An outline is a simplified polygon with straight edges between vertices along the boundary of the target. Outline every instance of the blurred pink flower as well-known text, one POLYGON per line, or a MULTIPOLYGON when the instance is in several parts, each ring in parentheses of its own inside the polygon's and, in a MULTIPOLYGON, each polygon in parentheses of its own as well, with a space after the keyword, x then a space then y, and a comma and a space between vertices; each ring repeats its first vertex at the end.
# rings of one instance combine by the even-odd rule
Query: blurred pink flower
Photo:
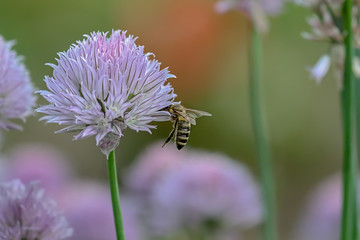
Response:
POLYGON ((308 40, 319 41, 332 41, 338 43, 342 42, 344 38, 343 34, 336 24, 333 22, 337 21, 332 17, 331 12, 329 12, 328 5, 322 4, 319 8, 319 12, 318 12, 307 19, 308 23, 312 29, 312 33, 306 32, 302 33, 303 38, 308 40))
POLYGON ((299 240, 307 240, 311 239, 318 240, 336 240, 339 238, 340 234, 341 212, 342 204, 341 194, 342 196, 341 175, 335 175, 319 184, 311 194, 309 198, 304 212, 301 219, 298 227, 296 230, 294 239, 299 240))
POLYGON ((183 161, 186 159, 187 153, 184 151, 178 151, 174 146, 170 145, 165 148, 160 147, 163 145, 159 142, 152 145, 145 150, 145 152, 140 155, 135 162, 135 163, 129 170, 127 176, 125 180, 126 186, 133 192, 147 196, 152 191, 154 186, 162 177, 169 169, 176 167, 183 161))
MULTIPOLYGON (((60 209, 63 210, 66 217, 74 231, 73 237, 69 239, 83 240, 116 239, 113 217, 110 194, 107 187, 98 183, 90 182, 83 183, 74 179, 64 157, 54 148, 41 144, 29 144, 15 147, 10 154, 4 171, 7 179, 19 178, 26 183, 36 181, 49 192, 52 197, 57 200, 60 209)), ((141 228, 138 223, 136 215, 138 210, 134 201, 127 197, 121 197, 122 210, 124 221, 127 240, 136 240, 141 239, 141 228)))
MULTIPOLYGON (((330 68, 332 68, 335 77, 339 84, 340 88, 342 87, 344 68, 345 50, 343 45, 339 44, 332 44, 330 48, 330 53, 325 54, 319 58, 319 59, 313 67, 308 67, 307 69, 310 73, 310 77, 314 79, 318 85, 322 80, 326 75, 329 71, 330 68)), ((360 77, 360 58, 355 56, 353 59, 353 72, 356 77, 360 77)))
MULTIPOLYGON (((90 182, 76 182, 64 189, 58 197, 59 207, 63 209, 64 213, 74 230, 74 233, 71 239, 78 240, 105 240, 116 239, 115 228, 114 230, 113 214, 111 204, 110 191, 104 186, 98 183, 90 182)), ((121 199, 121 204, 126 240, 138 240, 142 239, 141 234, 142 234, 141 227, 137 219, 137 211, 136 202, 122 194, 121 199)))
POLYGON ((280 13, 284 2, 283 0, 259 0, 261 1, 253 0, 221 0, 215 4, 215 10, 219 13, 225 13, 231 10, 235 10, 243 12, 247 16, 252 20, 254 24, 260 31, 265 32, 268 30, 268 24, 266 15, 276 15, 280 13))
MULTIPOLYGON (((231 10, 236 10, 241 11, 247 14, 251 12, 250 7, 251 9, 251 3, 255 1, 256 0, 224 0, 217 2, 215 6, 216 11, 220 13, 225 13, 231 10)), ((279 14, 282 8, 284 0, 260 0, 260 5, 264 12, 269 15, 274 15, 279 14)))
POLYGON ((20 119, 24 121, 26 117, 32 113, 32 109, 35 104, 35 98, 33 94, 34 90, 30 80, 29 74, 23 62, 23 58, 17 55, 15 51, 11 50, 14 44, 15 43, 5 41, 0 34, 0 129, 10 130, 15 129, 23 129, 20 125, 14 123, 13 119, 20 119))
POLYGON ((55 202, 47 197, 44 192, 38 185, 33 183, 25 185, 19 180, 14 180, 12 181, 0 184, 0 240, 55 240, 68 239, 72 234, 72 230, 69 225, 62 212, 58 211, 55 202))
MULTIPOLYGON (((312 10, 314 14, 306 19, 312 31, 304 32, 302 34, 303 38, 314 41, 323 42, 330 44, 330 51, 328 53, 321 57, 318 63, 311 72, 312 76, 316 79, 319 83, 324 76, 332 63, 334 67, 334 74, 336 78, 340 83, 339 85, 342 89, 343 82, 344 66, 345 54, 344 39, 347 34, 343 25, 343 10, 344 0, 329 0, 325 1, 319 0, 295 0, 296 3, 312 10), (329 53, 331 57, 328 57, 329 53)), ((354 1, 352 8, 352 17, 353 39, 355 48, 360 48, 360 20, 359 1, 354 1)), ((357 78, 360 77, 360 59, 354 56, 353 63, 353 72, 357 78)))
POLYGON ((254 226, 260 223, 262 219, 262 212, 259 188, 247 168, 223 155, 203 152, 190 151, 184 152, 183 159, 179 165, 169 169, 163 176, 155 186, 152 196, 153 212, 154 216, 151 220, 154 225, 154 229, 161 234, 179 231, 186 229, 199 229, 209 227, 216 229, 220 231, 233 228, 240 229, 246 229, 254 226))
POLYGON ((12 179, 17 178, 25 183, 29 183, 33 181, 39 181, 40 186, 46 189, 50 193, 58 191, 68 180, 71 174, 69 167, 66 163, 66 160, 62 154, 53 147, 38 143, 39 144, 34 144, 20 145, 13 149, 9 156, 9 160, 6 173, 6 179, 12 179))

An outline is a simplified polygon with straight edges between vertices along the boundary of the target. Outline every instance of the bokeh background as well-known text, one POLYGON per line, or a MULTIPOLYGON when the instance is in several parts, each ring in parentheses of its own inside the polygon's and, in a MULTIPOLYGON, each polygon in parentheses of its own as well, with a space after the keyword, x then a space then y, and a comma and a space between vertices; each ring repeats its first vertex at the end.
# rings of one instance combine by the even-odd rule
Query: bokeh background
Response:
MULTIPOLYGON (((137 0, 127 1, 105 0, 50 1, 38 0, 0 0, 0 33, 7 40, 16 39, 15 50, 25 57, 25 62, 30 72, 33 83, 39 89, 45 89, 44 75, 50 75, 53 71, 44 63, 55 63, 56 52, 64 51, 73 43, 92 31, 109 31, 119 28, 139 37, 137 43, 145 46, 146 51, 153 52, 164 67, 169 66, 176 79, 170 80, 184 106, 211 112, 213 117, 199 119, 198 124, 192 130, 188 147, 222 153, 247 165, 258 179, 259 171, 254 150, 254 140, 249 111, 248 77, 247 68, 249 32, 248 21, 241 13, 236 12, 220 15, 214 12, 214 0, 187 0, 177 1, 159 0, 145 1, 137 0)), ((270 20, 271 26, 269 34, 264 37, 264 98, 268 119, 278 192, 280 232, 283 239, 289 239, 301 215, 308 195, 315 185, 328 176, 341 170, 342 143, 338 84, 329 74, 319 86, 310 79, 305 67, 312 65, 326 49, 327 45, 302 40, 300 33, 308 29, 305 19, 311 13, 307 10, 287 2, 282 14, 270 20)), ((59 127, 38 122, 39 114, 34 114, 23 126, 25 130, 17 132, 5 132, 2 153, 7 154, 18 145, 33 142, 51 144, 67 156, 75 174, 82 178, 105 181, 107 169, 104 155, 94 146, 95 142, 93 138, 80 141, 72 141, 72 134, 53 134, 59 127)), ((152 135, 145 132, 126 131, 117 150, 118 164, 121 174, 125 174, 127 167, 152 142, 165 139, 171 129, 171 123, 161 123, 152 135)), ((38 104, 45 104, 39 97, 38 104)))

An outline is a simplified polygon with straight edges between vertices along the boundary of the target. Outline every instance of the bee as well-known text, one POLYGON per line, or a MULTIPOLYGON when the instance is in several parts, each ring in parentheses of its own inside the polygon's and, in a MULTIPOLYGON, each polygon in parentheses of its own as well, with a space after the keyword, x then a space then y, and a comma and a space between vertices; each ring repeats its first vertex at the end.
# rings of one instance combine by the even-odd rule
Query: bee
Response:
POLYGON ((173 137, 174 139, 178 150, 181 150, 185 146, 188 141, 191 127, 191 125, 196 125, 195 119, 202 116, 212 116, 210 113, 203 111, 185 108, 185 107, 179 104, 174 104, 167 107, 162 110, 168 111, 171 115, 172 120, 173 124, 173 128, 165 142, 162 147, 164 147, 173 137))

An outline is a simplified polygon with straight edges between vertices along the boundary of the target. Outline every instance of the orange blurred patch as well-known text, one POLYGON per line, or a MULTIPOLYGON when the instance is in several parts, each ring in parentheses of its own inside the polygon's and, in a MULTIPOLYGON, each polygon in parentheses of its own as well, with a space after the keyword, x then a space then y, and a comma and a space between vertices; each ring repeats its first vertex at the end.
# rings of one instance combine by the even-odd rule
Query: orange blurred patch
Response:
POLYGON ((220 46, 221 36, 219 20, 221 16, 215 13, 212 1, 204 0, 184 0, 180 1, 151 1, 151 5, 145 6, 141 8, 131 9, 125 13, 120 14, 118 21, 129 30, 129 33, 139 36, 139 43, 145 45, 146 51, 150 51, 156 53, 156 58, 166 66, 170 66, 171 72, 177 76, 177 80, 173 80, 172 83, 180 97, 192 95, 196 95, 199 90, 203 90, 205 85, 211 84, 211 70, 216 60, 220 46), (135 15, 133 11, 137 11, 135 15))

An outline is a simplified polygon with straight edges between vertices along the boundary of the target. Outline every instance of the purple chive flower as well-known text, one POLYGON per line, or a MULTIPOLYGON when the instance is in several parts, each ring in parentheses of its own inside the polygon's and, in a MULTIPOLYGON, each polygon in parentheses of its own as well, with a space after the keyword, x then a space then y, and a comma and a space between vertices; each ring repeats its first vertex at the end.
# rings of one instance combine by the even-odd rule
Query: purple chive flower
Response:
POLYGON ((47 115, 40 119, 50 122, 68 126, 56 132, 80 132, 73 138, 76 140, 95 135, 97 144, 106 155, 117 147, 124 130, 127 127, 133 130, 150 132, 156 126, 149 124, 153 121, 166 121, 171 119, 169 113, 161 110, 171 104, 176 96, 170 84, 166 84, 167 79, 175 76, 169 73, 168 68, 160 70, 160 63, 152 58, 153 54, 144 52, 144 47, 135 45, 136 38, 132 35, 126 36, 126 32, 117 30, 112 32, 110 36, 106 33, 94 32, 89 35, 85 35, 86 39, 79 41, 71 46, 69 50, 58 54, 57 64, 48 64, 54 69, 52 77, 46 76, 45 81, 49 91, 40 91, 40 94, 51 104, 40 107, 36 110, 47 115))
POLYGON ((295 233, 294 239, 299 240, 307 240, 311 239, 322 240, 337 240, 340 235, 341 212, 342 204, 341 194, 342 196, 341 175, 336 175, 319 184, 311 194, 308 200, 307 204, 295 233))
POLYGON ((171 147, 161 148, 162 143, 157 142, 146 149, 137 159, 132 167, 127 171, 127 175, 125 180, 125 184, 128 189, 133 193, 141 195, 146 198, 153 191, 154 187, 157 183, 162 177, 170 169, 178 166, 186 157, 188 155, 186 151, 179 151, 175 148, 171 147))
POLYGON ((29 144, 25 145, 21 145, 14 148, 8 158, 9 158, 6 174, 6 179, 20 179, 23 183, 27 184, 34 181, 38 181, 40 186, 44 188, 49 193, 53 193, 66 184, 71 175, 71 172, 68 165, 66 165, 66 160, 64 156, 54 148, 46 145, 47 144, 29 144))
MULTIPOLYGON (((107 187, 97 183, 88 183, 75 182, 63 189, 59 195, 58 200, 59 205, 64 211, 64 213, 74 230, 73 237, 70 239, 79 240, 98 240, 102 239, 107 240, 116 239, 115 228, 114 230, 113 214, 111 204, 110 193, 107 187)), ((128 240, 143 240, 141 227, 137 218, 137 208, 136 201, 122 195, 121 200, 122 213, 126 238, 128 240)))
MULTIPOLYGON (((325 54, 319 58, 316 64, 312 67, 308 67, 307 69, 310 73, 310 77, 314 79, 317 84, 320 84, 322 80, 326 75, 332 67, 334 76, 339 84, 340 88, 342 88, 343 76, 344 68, 345 50, 343 45, 337 44, 333 44, 330 49, 330 53, 325 54)), ((356 77, 360 77, 360 58, 355 56, 353 59, 353 72, 356 77)))
POLYGON ((35 98, 33 95, 33 89, 28 72, 22 62, 22 57, 16 55, 16 52, 11 50, 14 42, 6 42, 0 34, 0 129, 10 130, 15 129, 20 130, 21 126, 11 121, 16 119, 20 119, 24 121, 26 117, 32 113, 32 109, 35 104, 35 98))
MULTIPOLYGON (((329 51, 321 57, 319 61, 311 71, 311 74, 318 84, 319 83, 331 65, 334 69, 334 75, 339 82, 339 86, 342 87, 344 68, 345 52, 344 41, 346 34, 343 24, 341 24, 343 20, 342 12, 344 0, 329 0, 325 1, 319 0, 293 0, 298 4, 312 10, 314 14, 306 19, 312 31, 302 33, 302 37, 308 40, 330 44, 329 51)), ((354 1, 352 8, 352 14, 353 20, 352 22, 354 38, 353 36, 355 49, 360 47, 360 12, 359 8, 360 6, 359 1, 354 1)), ((360 59, 354 55, 353 62, 353 72, 356 77, 360 77, 360 59)))
POLYGON ((170 234, 183 231, 188 228, 197 231, 200 229, 211 229, 215 235, 232 235, 226 231, 243 230, 252 227, 260 223, 262 219, 262 211, 259 188, 257 184, 247 169, 242 165, 233 161, 225 156, 218 154, 199 152, 188 152, 184 158, 182 164, 168 170, 157 183, 152 194, 152 201, 153 215, 150 219, 156 234, 170 234))
POLYGON ((72 232, 68 225, 66 220, 62 214, 57 211, 55 202, 49 199, 44 195, 44 191, 35 184, 25 185, 18 180, 14 180, 10 182, 0 184, 0 240, 54 240, 66 239, 71 236, 72 232))
POLYGON ((263 32, 267 32, 268 28, 267 15, 273 16, 280 13, 283 5, 284 0, 263 0, 259 1, 249 0, 219 0, 215 5, 215 10, 219 13, 225 13, 231 10, 236 10, 241 12, 248 16, 253 22, 258 29, 263 32))

